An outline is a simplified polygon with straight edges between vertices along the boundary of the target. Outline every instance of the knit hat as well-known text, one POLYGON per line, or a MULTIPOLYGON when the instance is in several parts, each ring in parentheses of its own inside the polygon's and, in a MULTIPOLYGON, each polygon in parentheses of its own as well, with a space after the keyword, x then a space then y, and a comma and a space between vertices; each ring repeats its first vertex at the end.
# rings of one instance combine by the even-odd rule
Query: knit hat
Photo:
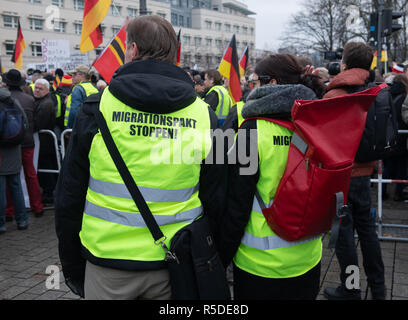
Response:
POLYGON ((59 87, 68 86, 72 86, 72 76, 68 75, 64 75, 62 79, 59 84, 59 87))

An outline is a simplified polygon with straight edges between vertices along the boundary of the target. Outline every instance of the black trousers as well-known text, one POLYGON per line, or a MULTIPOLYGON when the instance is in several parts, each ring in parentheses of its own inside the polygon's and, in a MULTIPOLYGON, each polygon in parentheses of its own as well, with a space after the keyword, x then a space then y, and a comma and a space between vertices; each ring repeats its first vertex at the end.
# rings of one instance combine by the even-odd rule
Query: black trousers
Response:
POLYGON ((246 272, 234 265, 234 300, 315 300, 319 292, 320 272, 321 266, 320 261, 316 266, 301 276, 290 278, 277 279, 260 277, 246 272))
POLYGON ((336 253, 340 266, 341 272, 340 277, 342 285, 347 289, 345 285, 347 277, 351 275, 346 273, 346 268, 351 265, 358 266, 358 262, 357 251, 354 238, 354 230, 356 230, 360 241, 363 259, 363 265, 367 279, 368 284, 373 294, 380 293, 384 290, 384 268, 380 246, 375 227, 375 223, 370 211, 371 211, 370 177, 356 177, 351 179, 348 197, 348 204, 351 208, 353 214, 342 218, 338 240, 336 244, 336 253))

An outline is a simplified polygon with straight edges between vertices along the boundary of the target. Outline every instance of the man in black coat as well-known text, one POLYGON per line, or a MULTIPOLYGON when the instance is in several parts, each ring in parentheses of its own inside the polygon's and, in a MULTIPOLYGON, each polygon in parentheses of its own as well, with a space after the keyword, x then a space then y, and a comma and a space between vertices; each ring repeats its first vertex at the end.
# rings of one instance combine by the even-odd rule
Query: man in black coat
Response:
MULTIPOLYGON (((55 106, 50 94, 50 89, 49 82, 44 79, 38 79, 35 83, 34 96, 35 100, 34 125, 34 131, 45 130, 49 130, 53 131, 56 123, 56 117, 55 106)), ((40 147, 38 168, 45 169, 57 169, 56 154, 53 137, 49 134, 45 133, 40 133, 40 147)), ((42 200, 44 204, 52 204, 54 200, 53 194, 56 183, 56 174, 52 173, 44 173, 40 172, 38 175, 40 184, 43 189, 42 200)))

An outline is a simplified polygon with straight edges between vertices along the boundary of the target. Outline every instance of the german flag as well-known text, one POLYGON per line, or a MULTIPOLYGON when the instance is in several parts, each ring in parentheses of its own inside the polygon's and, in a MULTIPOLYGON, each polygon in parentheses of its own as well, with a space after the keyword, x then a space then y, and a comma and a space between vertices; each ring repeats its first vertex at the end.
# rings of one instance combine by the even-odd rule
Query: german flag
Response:
POLYGON ((104 79, 105 81, 109 83, 114 73, 120 66, 124 64, 125 57, 126 43, 126 27, 128 22, 128 18, 125 23, 120 30, 116 35, 93 64, 95 68, 104 79))
POLYGON ((23 53, 26 47, 26 45, 22 32, 20 24, 20 21, 18 21, 17 39, 16 42, 14 51, 12 56, 11 61, 14 62, 15 66, 16 69, 21 70, 22 68, 23 63, 22 58, 23 53))
POLYGON ((178 41, 178 45, 177 58, 176 65, 179 66, 180 66, 181 62, 181 43, 180 39, 181 33, 181 28, 178 33, 177 39, 178 41))
POLYGON ((239 68, 240 76, 242 79, 245 75, 245 72, 248 66, 249 56, 248 50, 248 46, 245 47, 247 48, 245 48, 242 56, 239 62, 239 68))
MULTIPOLYGON (((372 63, 370 69, 375 69, 377 66, 377 51, 375 51, 373 57, 372 63)), ((388 60, 388 56, 387 51, 383 50, 382 51, 382 55, 380 61, 381 62, 387 62, 388 60)))
POLYGON ((225 52, 222 60, 219 66, 218 70, 222 76, 229 79, 229 92, 232 99, 234 103, 239 102, 242 96, 242 92, 241 88, 240 79, 238 59, 236 44, 235 33, 233 35, 230 42, 225 52))
POLYGON ((59 86, 59 84, 61 80, 60 79, 58 75, 56 75, 54 80, 53 82, 53 86, 54 92, 59 86))
POLYGON ((102 35, 100 25, 107 13, 111 4, 111 0, 85 0, 83 20, 81 38, 80 45, 80 49, 81 53, 85 53, 99 46, 102 42, 102 35))

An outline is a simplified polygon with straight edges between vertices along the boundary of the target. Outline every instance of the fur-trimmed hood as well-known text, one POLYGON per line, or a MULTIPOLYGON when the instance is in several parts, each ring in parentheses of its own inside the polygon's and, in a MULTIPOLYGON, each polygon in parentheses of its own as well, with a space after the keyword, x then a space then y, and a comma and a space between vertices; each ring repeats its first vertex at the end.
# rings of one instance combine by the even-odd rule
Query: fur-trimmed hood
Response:
POLYGON ((291 118, 291 110, 295 100, 315 100, 318 98, 312 89, 300 84, 293 85, 267 85, 254 89, 248 96, 245 105, 243 108, 242 113, 243 118, 248 118, 258 116, 271 116, 275 118, 286 119, 291 118))

